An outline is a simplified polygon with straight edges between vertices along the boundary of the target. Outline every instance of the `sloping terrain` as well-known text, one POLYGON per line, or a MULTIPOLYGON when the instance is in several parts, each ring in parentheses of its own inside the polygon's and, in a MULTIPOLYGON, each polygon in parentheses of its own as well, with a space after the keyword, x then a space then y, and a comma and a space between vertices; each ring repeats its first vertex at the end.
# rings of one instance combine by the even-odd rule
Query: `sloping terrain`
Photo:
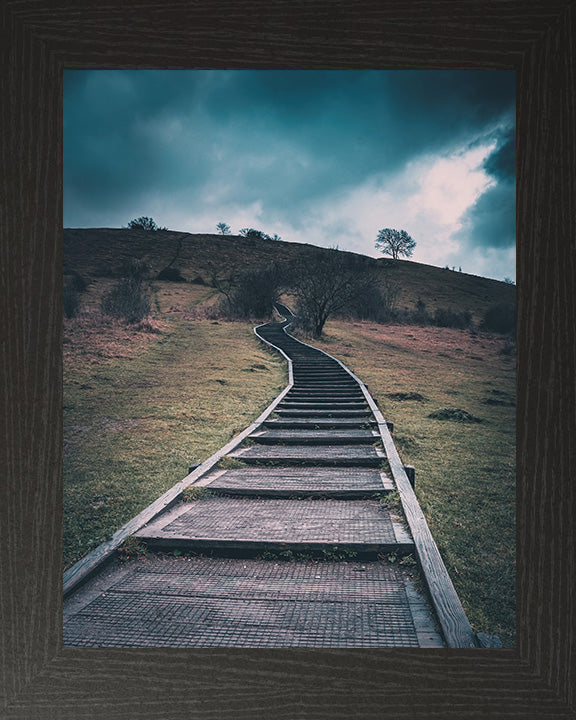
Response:
MULTIPOLYGON (((172 261, 181 241, 181 250, 173 264, 188 282, 210 284, 211 274, 234 267, 241 271, 276 262, 287 264, 323 250, 312 245, 212 234, 192 234, 170 231, 149 232, 135 229, 64 229, 64 271, 76 271, 88 282, 114 277, 124 261, 133 258, 142 259, 149 265, 153 277, 172 261)), ((485 311, 495 304, 514 303, 515 287, 510 284, 468 274, 404 260, 380 259, 373 261, 373 267, 378 269, 382 282, 393 286, 397 292, 397 307, 412 310, 420 299, 430 313, 440 307, 460 312, 469 311, 476 322, 480 321, 485 311)))
MULTIPOLYGON (((288 262, 319 251, 315 246, 230 236, 100 229, 64 230, 64 273, 78 273, 85 284, 78 316, 64 320, 64 462, 65 562, 67 567, 96 546, 185 475, 190 465, 201 461, 249 424, 286 384, 287 377, 283 362, 260 347, 252 331, 256 322, 216 320, 205 310, 222 296, 211 285, 211 274, 236 266, 240 270, 272 262, 288 262), (100 313, 100 299, 117 281, 123 261, 143 258, 154 275, 173 260, 181 241, 181 250, 174 264, 187 282, 152 281, 150 320, 131 326, 100 313)), ((408 325, 384 325, 340 319, 328 322, 323 340, 313 342, 341 359, 364 379, 389 420, 395 423, 395 436, 403 462, 417 466, 416 492, 472 624, 499 634, 507 647, 514 644, 514 354, 510 338, 477 330, 408 325), (482 423, 459 422, 470 415, 482 423)), ((488 307, 514 301, 515 287, 508 284, 411 262, 382 259, 372 262, 380 270, 383 284, 396 283, 398 308, 413 310, 419 298, 431 315, 437 307, 470 312, 477 325, 488 307)))

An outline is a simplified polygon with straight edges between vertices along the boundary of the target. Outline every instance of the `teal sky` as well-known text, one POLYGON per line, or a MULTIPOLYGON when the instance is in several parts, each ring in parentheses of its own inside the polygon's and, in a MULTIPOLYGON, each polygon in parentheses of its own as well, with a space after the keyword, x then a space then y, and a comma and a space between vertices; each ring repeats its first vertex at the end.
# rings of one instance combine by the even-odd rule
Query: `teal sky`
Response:
POLYGON ((287 240, 340 248, 377 256, 374 244, 379 228, 406 229, 418 243, 412 260, 500 279, 515 277, 515 73, 508 71, 65 71, 64 96, 64 227, 123 227, 135 216, 152 216, 160 226, 191 232, 216 232, 216 224, 224 220, 235 232, 244 227, 254 227, 287 240))

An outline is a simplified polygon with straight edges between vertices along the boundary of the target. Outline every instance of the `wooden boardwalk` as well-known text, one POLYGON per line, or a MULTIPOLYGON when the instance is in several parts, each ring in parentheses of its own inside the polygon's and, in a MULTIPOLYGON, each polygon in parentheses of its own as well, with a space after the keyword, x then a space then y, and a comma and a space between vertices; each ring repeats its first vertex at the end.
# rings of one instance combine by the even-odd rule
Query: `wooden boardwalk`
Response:
POLYGON ((64 644, 68 646, 118 647, 474 647, 480 644, 468 623, 429 532, 390 437, 388 428, 362 383, 334 358, 291 337, 284 328, 290 321, 290 310, 278 305, 288 321, 257 327, 259 337, 283 353, 290 363, 290 385, 256 423, 158 501, 152 510, 133 520, 105 549, 69 573, 64 612, 64 644), (132 533, 150 549, 146 558, 120 564, 109 549, 132 533), (194 501, 180 502, 180 492, 188 483, 202 489, 194 501), (418 558, 422 583, 417 583, 413 569, 401 560, 408 555, 418 558), (404 512, 386 502, 387 492, 399 491, 404 512))

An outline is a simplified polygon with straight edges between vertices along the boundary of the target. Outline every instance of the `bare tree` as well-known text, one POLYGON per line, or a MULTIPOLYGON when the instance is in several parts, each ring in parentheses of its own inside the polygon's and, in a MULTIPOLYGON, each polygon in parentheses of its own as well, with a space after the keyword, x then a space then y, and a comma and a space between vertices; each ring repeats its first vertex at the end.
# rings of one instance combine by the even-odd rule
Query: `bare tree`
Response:
POLYGON ((209 277, 209 284, 223 294, 229 302, 233 291, 237 286, 242 273, 240 265, 235 262, 229 262, 223 267, 222 263, 212 260, 208 260, 204 262, 204 267, 209 277))
POLYGON ((316 337, 320 337, 327 319, 332 315, 345 311, 374 289, 376 281, 376 277, 370 266, 370 259, 345 253, 336 249, 327 249, 316 253, 311 257, 305 257, 293 268, 292 287, 297 297, 296 314, 300 325, 316 337))
POLYGON ((401 254, 406 257, 412 256, 416 243, 404 230, 397 230, 389 228, 379 230, 375 245, 383 254, 392 255, 393 259, 397 260, 401 254))

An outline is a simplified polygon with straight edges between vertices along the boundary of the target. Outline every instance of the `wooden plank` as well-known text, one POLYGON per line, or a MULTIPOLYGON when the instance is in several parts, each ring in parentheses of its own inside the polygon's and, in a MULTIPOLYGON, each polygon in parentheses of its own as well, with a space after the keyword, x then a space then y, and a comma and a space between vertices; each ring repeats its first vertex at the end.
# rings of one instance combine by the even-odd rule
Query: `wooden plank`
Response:
POLYGON ((372 446, 352 446, 348 445, 334 446, 327 445, 307 446, 302 445, 288 446, 269 446, 262 445, 243 448, 231 453, 231 456, 247 463, 263 463, 272 462, 286 464, 328 464, 353 466, 357 465, 377 467, 385 457, 379 449, 372 446))
POLYGON ((321 402, 319 401, 309 402, 284 400, 282 404, 282 409, 333 409, 352 410, 365 408, 366 404, 365 403, 349 401, 351 402, 344 401, 336 402, 321 402))
POLYGON ((152 545, 156 540, 168 545, 196 546, 200 544, 205 548, 246 547, 263 548, 269 543, 280 543, 287 547, 297 548, 306 545, 354 545, 355 549, 371 552, 380 545, 410 552, 414 550, 411 538, 393 519, 391 512, 382 508, 379 502, 369 499, 364 500, 248 498, 213 496, 193 503, 185 503, 159 516, 135 534, 152 545))
POLYGON ((289 418, 266 420, 263 424, 264 426, 271 429, 279 428, 288 429, 303 429, 307 428, 322 429, 357 428, 367 428, 376 423, 373 418, 360 419, 356 418, 326 418, 322 417, 316 418, 289 418))
POLYGON ((392 481, 381 470, 370 468, 347 468, 307 467, 304 471, 297 467, 268 467, 254 466, 240 469, 217 471, 206 476, 205 481, 210 490, 230 494, 246 494, 289 497, 293 496, 350 497, 369 497, 384 490, 393 489, 392 481))
POLYGON ((369 420, 373 418, 368 413, 368 409, 356 410, 334 410, 328 409, 316 410, 284 409, 280 408, 276 410, 276 414, 282 417, 301 418, 361 418, 369 420))
POLYGON ((313 428, 289 431, 284 429, 259 431, 251 435, 250 439, 260 444, 327 444, 373 444, 379 437, 371 431, 359 429, 329 430, 317 430, 313 428))

